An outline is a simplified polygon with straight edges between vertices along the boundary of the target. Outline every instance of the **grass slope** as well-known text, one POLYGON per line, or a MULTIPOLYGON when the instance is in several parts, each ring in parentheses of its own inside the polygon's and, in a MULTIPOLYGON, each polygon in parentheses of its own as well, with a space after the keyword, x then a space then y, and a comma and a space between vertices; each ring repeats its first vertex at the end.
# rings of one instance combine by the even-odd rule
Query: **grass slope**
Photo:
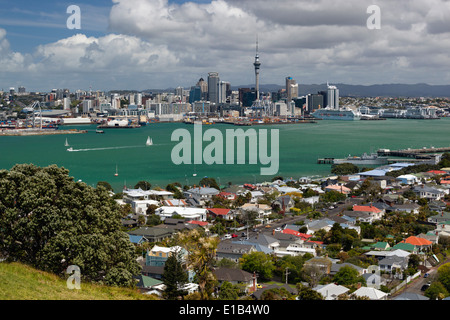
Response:
POLYGON ((20 263, 12 263, 0 262, 0 300, 153 300, 154 298, 140 293, 134 289, 112 287, 104 286, 81 282, 81 289, 68 289, 66 280, 50 273, 40 271, 20 263))

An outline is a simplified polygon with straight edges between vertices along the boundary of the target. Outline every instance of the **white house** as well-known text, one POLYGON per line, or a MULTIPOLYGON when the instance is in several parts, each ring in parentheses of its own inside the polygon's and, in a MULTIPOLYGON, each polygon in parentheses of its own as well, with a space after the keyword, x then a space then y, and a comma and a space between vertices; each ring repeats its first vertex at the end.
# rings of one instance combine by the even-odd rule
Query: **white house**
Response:
POLYGON ((206 221, 207 215, 207 209, 200 208, 184 207, 164 206, 157 209, 155 213, 160 216, 162 220, 169 218, 176 214, 181 216, 187 220, 191 220, 206 221))
POLYGON ((335 283, 328 283, 330 284, 322 285, 318 285, 312 289, 319 293, 323 296, 325 300, 337 300, 338 296, 345 293, 351 290, 343 286, 334 284, 335 283))
POLYGON ((397 177, 397 179, 400 183, 410 185, 412 185, 418 182, 419 180, 416 176, 409 174, 404 174, 406 175, 401 175, 397 177))
POLYGON ((145 214, 149 206, 151 205, 160 206, 159 201, 153 200, 133 200, 131 203, 131 205, 132 209, 135 214, 145 214))
POLYGON ((382 291, 372 287, 361 287, 352 294, 356 295, 358 297, 362 297, 366 296, 367 297, 371 300, 387 300, 388 294, 382 291))
POLYGON ((422 186, 417 186, 412 190, 421 198, 425 198, 429 200, 439 200, 445 197, 445 192, 436 188, 431 187, 424 185, 420 185, 422 186))

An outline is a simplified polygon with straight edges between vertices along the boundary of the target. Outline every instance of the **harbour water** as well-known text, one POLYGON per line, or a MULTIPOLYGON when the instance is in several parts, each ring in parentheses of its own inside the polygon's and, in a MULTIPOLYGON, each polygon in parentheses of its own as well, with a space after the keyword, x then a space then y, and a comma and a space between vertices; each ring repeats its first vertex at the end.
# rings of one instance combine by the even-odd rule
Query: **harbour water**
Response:
MULTIPOLYGON (((67 135, 20 136, 0 136, 0 169, 9 169, 17 163, 31 163, 41 166, 53 164, 67 168, 75 180, 81 180, 94 187, 98 181, 108 181, 118 193, 124 185, 132 187, 140 180, 147 180, 154 186, 164 187, 169 183, 196 184, 205 176, 215 178, 220 184, 270 181, 274 176, 260 176, 261 164, 207 165, 174 165, 171 160, 172 149, 178 142, 171 142, 172 132, 178 128, 184 128, 193 133, 193 126, 181 123, 153 123, 140 128, 130 129, 104 129, 105 134, 97 134, 95 125, 71 126, 64 126, 64 129, 75 129, 88 130, 85 134, 67 135), (65 144, 66 138, 73 149, 78 151, 68 152, 65 144), (153 146, 146 146, 146 141, 149 136, 153 139, 153 146), (116 166, 119 173, 116 177, 116 166)), ((224 124, 203 126, 203 131, 210 128, 220 129, 224 134, 226 129, 269 129, 279 129, 279 170, 277 175, 295 179, 305 176, 324 176, 330 174, 330 165, 317 164, 317 159, 324 157, 342 158, 351 155, 374 152, 381 148, 395 149, 450 146, 450 117, 437 120, 418 120, 390 119, 383 121, 319 121, 315 123, 308 123, 281 125, 263 125, 252 127, 240 127, 224 124)), ((203 147, 207 146, 211 142, 204 142, 203 147)))

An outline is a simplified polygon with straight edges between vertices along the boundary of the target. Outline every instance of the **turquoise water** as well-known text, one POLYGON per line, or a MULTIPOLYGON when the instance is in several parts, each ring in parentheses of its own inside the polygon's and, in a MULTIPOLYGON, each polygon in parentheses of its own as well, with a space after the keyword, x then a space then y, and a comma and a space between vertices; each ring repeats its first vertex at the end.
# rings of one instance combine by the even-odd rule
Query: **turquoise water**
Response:
MULTIPOLYGON (((205 176, 212 177, 223 185, 227 183, 260 182, 269 180, 274 176, 260 176, 261 164, 229 165, 176 165, 171 162, 171 150, 178 142, 171 142, 172 132, 179 127, 193 132, 194 126, 180 123, 157 123, 134 129, 105 129, 105 134, 95 134, 96 125, 63 127, 66 129, 75 128, 89 130, 84 134, 33 136, 0 136, 0 168, 9 169, 17 163, 31 163, 41 166, 53 164, 67 168, 74 178, 95 186, 98 181, 108 181, 117 192, 125 185, 132 188, 139 179, 149 181, 154 186, 164 187, 169 183, 196 184, 205 176), (64 145, 66 138, 74 149, 83 151, 69 152, 64 145), (155 145, 147 147, 145 143, 149 135, 155 145), (119 175, 115 175, 117 165, 119 175)), ((450 117, 437 120, 401 120, 391 119, 384 121, 319 121, 315 123, 257 126, 251 127, 257 131, 261 129, 268 129, 270 138, 270 129, 279 129, 279 169, 278 174, 284 177, 297 179, 303 176, 326 175, 330 173, 330 165, 316 164, 318 157, 332 157, 339 158, 369 152, 374 152, 380 148, 398 149, 402 148, 441 147, 450 146, 450 117)), ((212 128, 221 130, 224 134, 225 129, 240 129, 246 130, 250 128, 221 124, 210 126, 203 126, 203 131, 212 128)), ((203 147, 207 146, 210 142, 203 142, 203 147)))

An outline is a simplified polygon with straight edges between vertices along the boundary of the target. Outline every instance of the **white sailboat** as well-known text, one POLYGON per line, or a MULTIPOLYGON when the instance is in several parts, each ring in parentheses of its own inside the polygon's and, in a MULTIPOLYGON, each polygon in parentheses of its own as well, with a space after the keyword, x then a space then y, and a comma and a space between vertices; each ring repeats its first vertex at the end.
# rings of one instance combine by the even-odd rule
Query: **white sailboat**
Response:
POLYGON ((153 145, 153 142, 151 138, 149 137, 148 136, 146 143, 147 146, 149 146, 153 145))
POLYGON ((68 147, 69 145, 67 137, 65 141, 65 146, 68 147))
POLYGON ((117 176, 118 176, 118 168, 116 164, 116 171, 114 175, 117 176))

